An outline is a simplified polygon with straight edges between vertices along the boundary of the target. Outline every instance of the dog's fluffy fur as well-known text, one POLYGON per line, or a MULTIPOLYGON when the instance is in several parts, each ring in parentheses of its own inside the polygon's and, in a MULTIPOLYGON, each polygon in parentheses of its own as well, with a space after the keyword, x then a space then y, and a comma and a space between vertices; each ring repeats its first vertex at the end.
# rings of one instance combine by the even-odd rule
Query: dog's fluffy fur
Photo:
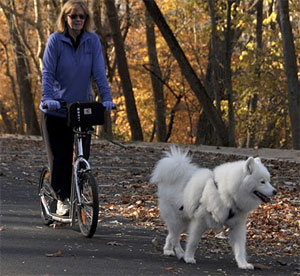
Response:
POLYGON ((246 257, 246 221, 248 213, 257 207, 260 203, 269 201, 269 196, 275 195, 276 191, 270 183, 270 174, 259 158, 250 157, 245 161, 231 162, 218 166, 213 170, 199 167, 192 162, 188 152, 172 145, 169 151, 165 152, 165 157, 158 161, 152 173, 151 182, 158 184, 158 193, 160 214, 167 226, 168 232, 164 248, 164 255, 176 255, 179 259, 184 258, 186 263, 195 263, 194 255, 201 236, 205 230, 210 229, 220 231, 223 225, 228 226, 230 241, 238 267, 244 269, 253 269, 253 265, 247 262, 246 257), (188 237, 185 252, 180 246, 180 234, 187 231, 188 237))

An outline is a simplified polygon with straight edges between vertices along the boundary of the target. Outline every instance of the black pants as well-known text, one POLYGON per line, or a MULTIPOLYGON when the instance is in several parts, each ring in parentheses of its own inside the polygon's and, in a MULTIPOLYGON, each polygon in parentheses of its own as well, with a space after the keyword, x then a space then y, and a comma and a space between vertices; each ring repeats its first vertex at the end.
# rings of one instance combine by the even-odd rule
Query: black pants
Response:
MULTIPOLYGON (((70 197, 72 173, 73 146, 74 136, 72 128, 68 127, 66 122, 66 118, 63 118, 47 114, 41 112, 41 126, 43 138, 46 146, 48 161, 49 166, 51 174, 51 184, 53 188, 57 195, 58 199, 63 200, 70 197)), ((89 135, 83 139, 83 146, 84 156, 87 160, 89 158, 91 135, 89 135)))

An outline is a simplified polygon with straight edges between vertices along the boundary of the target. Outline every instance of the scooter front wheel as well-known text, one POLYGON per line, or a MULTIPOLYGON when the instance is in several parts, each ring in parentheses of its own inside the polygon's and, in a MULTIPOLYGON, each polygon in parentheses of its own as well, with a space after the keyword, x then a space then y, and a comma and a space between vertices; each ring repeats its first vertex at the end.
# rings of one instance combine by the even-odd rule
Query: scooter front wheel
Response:
POLYGON ((79 227, 81 232, 85 237, 90 238, 93 236, 96 230, 98 221, 99 205, 98 195, 98 191, 95 180, 91 172, 83 172, 79 178, 79 185, 81 200, 81 205, 77 205, 77 210, 76 208, 77 214, 79 227))

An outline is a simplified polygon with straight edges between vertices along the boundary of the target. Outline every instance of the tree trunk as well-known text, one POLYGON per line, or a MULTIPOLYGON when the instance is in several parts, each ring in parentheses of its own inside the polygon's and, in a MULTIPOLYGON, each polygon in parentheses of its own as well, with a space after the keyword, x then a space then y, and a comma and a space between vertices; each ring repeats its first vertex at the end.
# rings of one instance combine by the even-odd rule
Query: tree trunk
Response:
MULTIPOLYGON (((30 135, 40 135, 40 131, 36 113, 35 109, 33 96, 31 92, 30 72, 29 65, 26 55, 24 47, 19 38, 19 36, 16 19, 13 15, 5 11, 4 11, 9 27, 10 34, 12 41, 15 59, 16 72, 19 89, 20 93, 21 101, 23 105, 23 110, 25 117, 26 129, 26 133, 30 135)), ((14 7, 13 2, 9 1, 12 5, 14 7)))
MULTIPOLYGON (((221 49, 217 48, 217 42, 218 38, 217 33, 216 19, 215 10, 214 0, 208 0, 209 9, 211 20, 211 36, 210 43, 209 62, 207 70, 207 77, 209 74, 209 80, 207 80, 207 83, 211 83, 212 90, 213 90, 211 94, 214 95, 214 99, 216 102, 216 106, 219 111, 221 110, 220 106, 221 100, 221 95, 219 87, 220 86, 218 80, 217 75, 218 77, 218 59, 217 57, 220 52, 222 53, 221 49)), ((209 85, 205 86, 209 88, 209 85)))
MULTIPOLYGON (((99 0, 93 0, 91 4, 92 4, 92 6, 94 21, 96 29, 96 32, 98 35, 102 45, 102 51, 106 65, 108 78, 108 81, 111 82, 112 80, 107 51, 108 46, 102 31, 104 29, 102 25, 102 12, 103 8, 99 0)), ((97 136, 98 134, 99 139, 104 138, 111 140, 113 139, 112 125, 111 116, 110 112, 106 112, 105 115, 104 125, 96 128, 97 136)), ((96 85, 97 84, 93 83, 93 90, 96 91, 96 85)), ((96 100, 97 102, 100 98, 96 92, 96 100)))
POLYGON ((215 132, 212 126, 212 125, 206 117, 205 113, 202 112, 199 117, 198 121, 197 122, 197 129, 196 140, 195 144, 198 145, 216 145, 217 143, 216 135, 214 135, 215 132))
POLYGON ((14 128, 11 120, 8 115, 7 116, 8 111, 4 105, 3 105, 1 101, 0 102, 0 114, 3 120, 5 127, 5 133, 7 133, 11 134, 15 133, 15 129, 14 128))
MULTIPOLYGON (((263 0, 258 0, 256 8, 256 17, 257 21, 256 26, 256 48, 257 46, 256 53, 256 70, 255 74, 256 76, 256 80, 254 84, 253 82, 253 87, 259 87, 260 79, 260 71, 262 50, 263 46, 262 39, 263 14, 263 0)), ((249 102, 250 123, 248 129, 247 128, 247 133, 246 148, 250 148, 254 147, 256 128, 256 126, 255 121, 252 120, 253 116, 256 111, 258 99, 258 93, 254 92, 249 102)))
POLYGON ((282 35, 283 50, 284 56, 284 62, 285 70, 287 78, 288 92, 289 112, 291 123, 293 148, 299 150, 300 148, 300 87, 298 77, 297 75, 298 73, 297 61, 295 52, 294 39, 292 29, 289 18, 289 1, 285 1, 281 0, 283 1, 278 1, 278 5, 279 23, 282 35))
POLYGON ((154 27, 154 23, 152 19, 149 15, 147 11, 145 12, 146 24, 146 33, 147 39, 148 53, 150 65, 150 73, 152 84, 154 97, 155 115, 155 130, 157 137, 157 141, 164 142, 166 138, 166 123, 165 104, 163 88, 163 84, 160 80, 162 79, 162 74, 159 65, 156 48, 156 41, 154 27))
POLYGON ((119 74, 121 79, 126 106, 127 115, 129 123, 131 130, 132 140, 137 141, 143 141, 143 135, 138 114, 135 102, 132 86, 125 51, 124 42, 121 33, 120 28, 120 24, 118 18, 117 12, 113 0, 105 0, 105 4, 107 9, 107 13, 109 21, 116 50, 116 56, 119 74))
POLYGON ((43 28, 42 24, 40 4, 40 0, 34 0, 34 4, 35 18, 36 29, 38 45, 37 49, 36 56, 38 60, 38 65, 39 65, 37 69, 39 74, 39 79, 41 79, 41 75, 43 63, 42 60, 45 47, 45 40, 43 28))
POLYGON ((218 138, 220 144, 224 146, 228 146, 228 130, 224 122, 223 122, 220 114, 214 105, 207 92, 191 66, 179 44, 170 28, 164 18, 160 10, 156 4, 154 0, 143 0, 149 13, 160 30, 170 49, 173 55, 177 61, 183 74, 190 85, 192 89, 199 101, 202 105, 205 113, 216 131, 218 138))
MULTIPOLYGON (((220 38, 217 31, 217 21, 221 19, 217 17, 215 10, 215 0, 208 0, 209 11, 211 20, 211 30, 209 48, 208 61, 205 80, 205 87, 211 99, 215 101, 217 110, 221 113, 221 100, 224 99, 225 87, 225 67, 226 41, 220 38)), ((197 127, 196 144, 214 145, 217 143, 216 138, 216 132, 212 126, 205 113, 202 111, 198 119, 197 127)))
POLYGON ((231 77, 232 78, 231 68, 232 46, 232 37, 231 32, 232 34, 231 25, 231 9, 233 2, 233 0, 228 0, 227 3, 227 25, 225 38, 226 42, 225 66, 225 85, 227 94, 228 106, 228 134, 229 146, 235 146, 235 123, 234 108, 233 104, 234 100, 233 94, 232 83, 231 77))
POLYGON ((15 80, 10 70, 9 55, 8 56, 7 44, 5 44, 0 38, 0 43, 3 45, 4 53, 6 60, 5 64, 6 70, 5 75, 10 79, 11 85, 11 90, 13 94, 14 102, 15 105, 17 110, 17 122, 16 133, 23 134, 24 134, 24 130, 23 119, 21 108, 16 90, 16 85, 15 80))

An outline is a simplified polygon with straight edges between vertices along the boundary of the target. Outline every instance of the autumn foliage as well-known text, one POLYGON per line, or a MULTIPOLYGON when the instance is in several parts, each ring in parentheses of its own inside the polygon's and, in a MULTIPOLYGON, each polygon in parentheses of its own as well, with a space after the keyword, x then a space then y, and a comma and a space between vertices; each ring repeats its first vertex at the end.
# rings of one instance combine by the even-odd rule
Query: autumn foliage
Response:
MULTIPOLYGON (((234 117, 235 146, 286 148, 292 148, 291 127, 288 105, 287 81, 284 69, 282 43, 275 2, 264 0, 263 5, 261 40, 262 44, 258 47, 257 26, 257 11, 251 0, 232 4, 231 13, 232 36, 231 41, 231 75, 234 117)), ((0 121, 1 133, 37 134, 29 132, 29 124, 26 120, 26 112, 32 112, 22 99, 27 95, 20 87, 20 77, 28 79, 33 100, 35 114, 39 113, 38 106, 41 95, 41 55, 49 34, 55 30, 55 21, 62 1, 30 0, 32 1, 6 0, 0 4, 0 57, 1 61, 0 76, 0 121), (19 42, 26 57, 27 75, 20 76, 16 67, 16 46, 19 42), (18 41, 13 37, 13 33, 17 34, 18 41)), ((191 0, 157 0, 156 2, 197 75, 217 107, 226 125, 229 124, 229 111, 227 93, 224 82, 223 62, 221 60, 227 26, 226 13, 227 1, 215 1, 214 15, 216 20, 217 48, 216 61, 220 65, 218 71, 214 72, 219 88, 219 96, 215 97, 212 85, 210 46, 212 35, 211 15, 207 1, 191 0)), ((208 121, 203 115, 203 108, 188 84, 160 31, 155 27, 157 56, 161 72, 166 109, 166 123, 169 133, 168 142, 216 144, 215 133, 208 121)), ((126 1, 115 1, 126 52, 136 105, 145 141, 158 141, 155 132, 155 120, 153 89, 151 84, 145 25, 145 5, 139 0, 126 1)), ((132 138, 120 76, 116 67, 115 49, 106 12, 105 0, 100 1, 87 1, 94 14, 98 33, 102 42, 107 66, 107 73, 117 110, 111 113, 113 135, 117 139, 128 141, 132 138)), ((300 30, 299 21, 300 7, 296 1, 290 1, 290 18, 295 39, 296 52, 300 57, 300 30)))

